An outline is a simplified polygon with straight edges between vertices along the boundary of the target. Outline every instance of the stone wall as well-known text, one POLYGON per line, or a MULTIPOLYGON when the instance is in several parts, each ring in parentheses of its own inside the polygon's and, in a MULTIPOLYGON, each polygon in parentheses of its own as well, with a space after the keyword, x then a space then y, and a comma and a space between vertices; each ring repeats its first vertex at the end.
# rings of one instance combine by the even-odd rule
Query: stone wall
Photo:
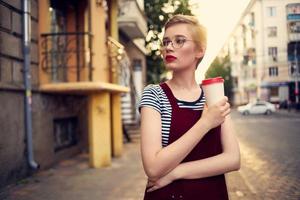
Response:
MULTIPOLYGON (((0 139, 0 188, 13 183, 31 174, 27 164, 24 119, 24 84, 23 79, 22 24, 22 0, 0 0, 0 139)), ((31 64, 30 69, 33 92, 32 99, 32 115, 33 141, 34 157, 36 162, 40 165, 42 169, 50 167, 59 161, 86 150, 87 146, 87 100, 86 96, 58 95, 41 93, 38 89, 39 83, 38 68, 39 64, 38 51, 38 0, 31 0, 31 64), (79 120, 76 126, 78 143, 74 145, 59 151, 55 151, 54 144, 54 120, 67 118, 74 117, 79 120)))
MULTIPOLYGON (((22 30, 22 5, 21 0, 0 0, 0 88, 12 87, 13 88, 23 88, 23 76, 22 69, 23 65, 22 30)), ((36 0, 31 0, 31 65, 31 75, 32 79, 31 82, 33 87, 37 87, 38 83, 38 18, 38 6, 36 0)))

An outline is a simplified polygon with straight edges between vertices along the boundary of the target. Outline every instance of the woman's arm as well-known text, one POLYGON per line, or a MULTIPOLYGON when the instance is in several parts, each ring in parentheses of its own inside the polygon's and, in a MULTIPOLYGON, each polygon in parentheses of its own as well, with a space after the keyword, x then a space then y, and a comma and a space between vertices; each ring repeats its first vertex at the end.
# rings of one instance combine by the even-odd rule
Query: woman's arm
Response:
POLYGON ((238 170, 240 167, 240 152, 238 143, 236 138, 234 134, 234 130, 230 116, 228 116, 225 121, 222 125, 221 131, 221 138, 223 150, 221 154, 215 156, 200 160, 183 163, 179 165, 172 172, 175 179, 192 179, 208 177, 223 174, 232 171, 238 170))
POLYGON ((171 144, 164 148, 162 148, 161 143, 161 118, 160 113, 151 108, 147 107, 142 107, 141 112, 141 147, 142 159, 145 172, 150 180, 156 180, 162 177, 178 166, 181 161, 187 156, 196 145, 209 130, 219 125, 224 122, 225 118, 230 112, 229 104, 227 103, 227 99, 226 97, 216 104, 217 105, 212 106, 205 111, 199 121, 190 129, 182 136, 177 140, 171 144))
POLYGON ((221 154, 211 157, 204 159, 184 163, 180 164, 169 173, 163 177, 157 180, 149 180, 148 185, 148 192, 156 190, 165 186, 178 179, 192 179, 203 178, 223 174, 232 171, 240 169, 240 152, 238 143, 234 135, 234 129, 231 120, 230 116, 228 116, 225 121, 222 125, 221 134, 221 138, 223 150, 221 154))

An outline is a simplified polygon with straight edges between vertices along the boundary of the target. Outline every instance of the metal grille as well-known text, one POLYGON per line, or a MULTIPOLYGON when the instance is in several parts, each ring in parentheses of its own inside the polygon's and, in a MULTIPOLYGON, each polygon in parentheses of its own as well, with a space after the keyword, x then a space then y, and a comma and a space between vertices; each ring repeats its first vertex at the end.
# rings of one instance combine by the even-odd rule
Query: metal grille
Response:
POLYGON ((42 40, 42 64, 41 62, 42 69, 48 73, 52 82, 60 82, 88 80, 92 80, 92 51, 91 40, 92 36, 90 33, 80 32, 61 32, 59 33, 51 33, 41 34, 42 40), (86 73, 80 73, 86 68, 86 73))

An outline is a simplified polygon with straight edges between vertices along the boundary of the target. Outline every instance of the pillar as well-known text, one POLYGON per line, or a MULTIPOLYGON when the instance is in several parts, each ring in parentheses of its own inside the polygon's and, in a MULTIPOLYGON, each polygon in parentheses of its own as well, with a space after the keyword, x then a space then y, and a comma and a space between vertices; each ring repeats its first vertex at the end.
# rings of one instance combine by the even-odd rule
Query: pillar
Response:
POLYGON ((111 162, 111 126, 110 103, 110 94, 107 92, 100 93, 89 94, 88 108, 89 122, 88 121, 89 131, 89 153, 90 163, 91 167, 97 168, 107 166, 109 166, 111 162))

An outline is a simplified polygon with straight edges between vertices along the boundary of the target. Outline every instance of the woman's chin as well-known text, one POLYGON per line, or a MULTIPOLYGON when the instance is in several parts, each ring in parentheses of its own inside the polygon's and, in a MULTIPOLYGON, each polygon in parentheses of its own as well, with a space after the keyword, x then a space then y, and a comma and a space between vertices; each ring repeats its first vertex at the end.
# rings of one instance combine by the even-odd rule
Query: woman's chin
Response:
POLYGON ((173 63, 165 63, 165 65, 166 69, 171 70, 176 69, 176 65, 173 63))

